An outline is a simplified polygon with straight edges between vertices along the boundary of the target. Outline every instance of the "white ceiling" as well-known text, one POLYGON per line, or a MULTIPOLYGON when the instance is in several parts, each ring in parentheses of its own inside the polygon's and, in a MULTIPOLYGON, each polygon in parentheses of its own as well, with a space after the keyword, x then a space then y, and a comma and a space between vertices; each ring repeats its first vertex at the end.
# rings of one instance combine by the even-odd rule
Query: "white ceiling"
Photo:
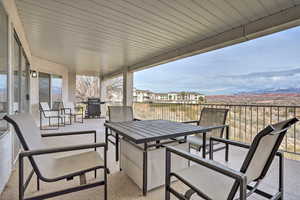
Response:
POLYGON ((212 37, 239 26, 246 24, 300 4, 300 0, 16 0, 17 7, 30 45, 32 55, 66 65, 72 70, 81 73, 98 74, 106 75, 120 72, 124 66, 131 66, 167 53, 172 51, 212 37))

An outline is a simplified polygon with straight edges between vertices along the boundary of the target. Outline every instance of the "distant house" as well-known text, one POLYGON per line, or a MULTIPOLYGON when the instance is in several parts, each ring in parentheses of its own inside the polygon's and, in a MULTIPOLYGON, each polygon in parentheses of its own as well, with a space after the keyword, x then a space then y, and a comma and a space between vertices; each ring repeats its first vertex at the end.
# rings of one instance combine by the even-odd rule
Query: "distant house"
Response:
POLYGON ((148 90, 142 90, 134 89, 133 94, 133 98, 134 102, 151 102, 153 94, 154 93, 148 90))
POLYGON ((202 93, 192 92, 188 92, 182 91, 184 92, 174 92, 168 93, 168 99, 170 102, 179 103, 193 103, 193 104, 205 101, 205 95, 201 94, 202 93))
POLYGON ((195 92, 179 92, 159 93, 155 93, 151 91, 147 90, 144 90, 134 89, 134 95, 133 93, 134 101, 137 102, 144 102, 163 103, 190 103, 194 104, 202 102, 206 101, 205 100, 205 95, 195 92))
POLYGON ((163 102, 168 101, 168 93, 153 93, 153 101, 156 102, 163 102))

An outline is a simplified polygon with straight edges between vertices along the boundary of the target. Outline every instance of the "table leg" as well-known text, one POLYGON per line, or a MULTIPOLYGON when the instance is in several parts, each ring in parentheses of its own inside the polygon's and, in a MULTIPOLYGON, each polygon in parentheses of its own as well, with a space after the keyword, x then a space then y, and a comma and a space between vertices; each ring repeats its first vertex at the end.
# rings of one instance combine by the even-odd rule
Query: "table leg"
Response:
MULTIPOLYGON (((227 142, 225 145, 225 161, 228 162, 229 158, 229 146, 227 142)), ((229 126, 226 126, 226 138, 228 141, 229 137, 229 126)))
POLYGON ((202 154, 203 158, 206 158, 206 134, 208 133, 204 132, 203 135, 203 141, 202 154))
POLYGON ((105 127, 105 142, 108 146, 108 129, 109 128, 105 127))
POLYGON ((146 196, 147 194, 147 165, 148 167, 147 163, 148 159, 147 158, 147 143, 144 143, 143 161, 143 195, 146 196))
POLYGON ((116 145, 115 143, 116 150, 115 154, 116 158, 116 162, 120 161, 119 160, 119 135, 120 134, 116 133, 116 145))

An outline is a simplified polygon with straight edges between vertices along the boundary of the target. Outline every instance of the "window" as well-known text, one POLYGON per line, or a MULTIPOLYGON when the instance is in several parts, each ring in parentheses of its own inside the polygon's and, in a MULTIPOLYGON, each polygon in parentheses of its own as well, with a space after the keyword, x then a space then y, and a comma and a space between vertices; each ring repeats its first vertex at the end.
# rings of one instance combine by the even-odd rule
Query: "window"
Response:
POLYGON ((63 81, 62 76, 56 75, 52 75, 47 73, 39 72, 39 101, 42 102, 48 102, 49 106, 51 106, 51 102, 52 103, 59 101, 62 101, 62 93, 63 81))
POLYGON ((51 93, 52 101, 53 103, 58 101, 61 102, 62 100, 62 91, 63 81, 61 76, 56 75, 52 75, 51 78, 51 93))
POLYGON ((40 72, 39 75, 39 102, 48 102, 49 106, 51 101, 50 96, 51 98, 50 91, 50 85, 51 87, 50 78, 50 74, 40 72))
POLYGON ((5 114, 7 113, 8 107, 8 100, 7 96, 8 91, 7 87, 8 65, 8 36, 8 29, 7 16, 3 7, 1 3, 0 4, 0 135, 1 135, 6 132, 7 128, 7 126, 6 122, 2 119, 5 114))

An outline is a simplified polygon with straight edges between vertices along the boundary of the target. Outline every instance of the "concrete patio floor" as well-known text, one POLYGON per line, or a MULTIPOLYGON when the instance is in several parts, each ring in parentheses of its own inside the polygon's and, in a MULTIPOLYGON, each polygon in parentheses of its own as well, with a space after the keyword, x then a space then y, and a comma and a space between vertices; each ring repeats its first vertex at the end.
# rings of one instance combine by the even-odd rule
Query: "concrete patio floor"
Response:
MULTIPOLYGON (((113 200, 159 200, 164 199, 164 188, 162 187, 149 192, 146 197, 142 196, 142 192, 138 188, 124 173, 118 170, 118 163, 115 162, 114 146, 109 143, 108 160, 108 165, 112 173, 108 177, 108 199, 113 200)), ((285 162, 285 199, 292 200, 300 200, 300 162, 286 159, 285 162)), ((97 130, 97 138, 98 142, 104 142, 104 126, 103 128, 104 119, 88 119, 83 124, 77 123, 61 128, 59 132, 69 131, 92 130, 97 130)), ((58 197, 52 199, 75 200, 99 200, 103 199, 103 187, 97 187, 95 188, 58 197)), ((56 138, 50 138, 46 139, 49 146, 61 146, 81 144, 93 142, 93 136, 64 136, 56 138)), ((6 187, 0 197, 1 200, 14 200, 18 199, 18 170, 15 168, 6 187)), ((262 187, 267 191, 274 193, 276 190, 278 184, 277 171, 277 159, 272 165, 268 178, 262 183, 262 187)), ((75 186, 79 184, 78 177, 71 181, 62 181, 54 183, 45 183, 41 182, 41 188, 40 193, 52 191, 66 187, 75 186)), ((227 165, 237 169, 240 165, 245 155, 245 150, 234 148, 230 148, 230 161, 227 165)), ((34 177, 31 181, 26 193, 28 197, 36 193, 36 178, 34 177)), ((224 160, 224 152, 219 152, 215 154, 215 160, 223 162, 224 160)), ((185 188, 179 182, 173 183, 178 190, 183 190, 185 188)), ((93 181, 93 173, 90 173, 88 177, 89 181, 93 181)), ((264 199, 256 195, 253 195, 250 199, 264 199)), ((71 153, 63 153, 56 156, 63 156, 68 155, 71 153)), ((27 174, 31 168, 26 167, 27 174)), ((55 131, 42 131, 45 132, 57 132, 55 131)), ((195 197, 194 197, 191 199, 200 199, 195 197)))

